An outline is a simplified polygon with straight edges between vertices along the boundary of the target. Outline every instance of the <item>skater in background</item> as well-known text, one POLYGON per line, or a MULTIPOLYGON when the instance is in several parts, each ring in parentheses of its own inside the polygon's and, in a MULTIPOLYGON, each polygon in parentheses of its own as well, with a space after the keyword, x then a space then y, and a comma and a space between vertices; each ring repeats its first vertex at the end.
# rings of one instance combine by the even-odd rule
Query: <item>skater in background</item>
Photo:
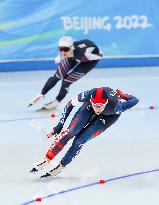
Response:
POLYGON ((62 80, 61 88, 56 98, 50 102, 44 105, 43 109, 55 109, 64 98, 68 92, 70 85, 84 76, 96 66, 102 55, 95 43, 87 39, 82 40, 78 41, 73 41, 72 37, 68 36, 63 36, 59 41, 59 54, 55 59, 55 63, 59 64, 57 70, 54 75, 49 78, 42 89, 41 93, 39 94, 29 102, 28 107, 40 101, 48 92, 51 89, 55 86, 58 81, 62 80))
POLYGON ((42 161, 36 163, 32 170, 29 172, 36 173, 40 170, 44 168, 64 147, 70 139, 74 138, 73 142, 71 146, 65 155, 62 159, 58 166, 51 170, 41 177, 55 176, 60 173, 62 169, 68 165, 72 160, 80 151, 83 145, 88 141, 98 136, 117 121, 121 114, 123 112, 131 108, 137 104, 139 100, 135 97, 131 95, 125 94, 121 91, 117 89, 116 91, 108 87, 103 87, 101 88, 95 88, 81 93, 73 99, 67 103, 62 114, 62 117, 56 127, 54 127, 52 131, 47 135, 47 139, 48 138, 55 136, 54 142, 53 143, 42 161), (75 114, 68 128, 62 131, 64 124, 67 118, 74 107, 74 105, 82 104, 78 111, 75 114))

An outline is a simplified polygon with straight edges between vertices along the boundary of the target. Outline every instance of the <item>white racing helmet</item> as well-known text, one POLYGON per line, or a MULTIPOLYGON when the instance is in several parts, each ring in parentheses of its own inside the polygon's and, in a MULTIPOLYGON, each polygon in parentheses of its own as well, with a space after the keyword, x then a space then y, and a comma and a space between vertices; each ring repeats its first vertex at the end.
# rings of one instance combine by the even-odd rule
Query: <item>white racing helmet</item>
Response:
POLYGON ((69 48, 73 45, 73 41, 72 37, 68 36, 63 36, 63 37, 59 39, 59 47, 69 47, 69 48))

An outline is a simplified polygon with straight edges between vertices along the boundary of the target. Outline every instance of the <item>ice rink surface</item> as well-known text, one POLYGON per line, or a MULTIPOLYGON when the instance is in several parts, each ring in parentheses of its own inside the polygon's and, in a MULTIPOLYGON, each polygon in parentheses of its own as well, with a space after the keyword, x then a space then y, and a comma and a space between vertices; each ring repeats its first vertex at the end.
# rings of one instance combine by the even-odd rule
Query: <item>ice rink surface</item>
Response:
MULTIPOLYGON (((60 106, 57 113, 57 118, 50 118, 48 114, 36 113, 35 109, 39 107, 42 103, 30 108, 26 108, 27 102, 39 92, 48 78, 55 72, 53 71, 18 72, 4 73, 0 73, 0 145, 0 204, 5 205, 39 204, 42 205, 119 205, 158 205, 159 185, 159 78, 159 67, 141 68, 95 69, 82 79, 75 83, 70 88, 70 92, 60 106), (114 125, 97 138, 84 145, 80 153, 63 171, 59 176, 49 179, 41 180, 38 175, 30 175, 29 172, 35 162, 42 158, 52 142, 52 139, 46 140, 41 134, 41 126, 48 133, 56 123, 63 107, 68 100, 80 92, 92 88, 101 86, 108 86, 115 89, 120 88, 125 92, 133 95, 139 98, 140 102, 131 111, 126 111, 114 125), (104 184, 99 183, 100 180, 106 180, 104 184), (38 198, 42 199, 38 203, 34 200, 38 198), (156 109, 148 109, 153 105, 156 109)), ((54 160, 50 165, 43 173, 57 165, 62 156, 63 156, 71 143, 70 141, 62 152, 54 160)), ((56 87, 50 91, 43 101, 43 103, 48 101, 56 96, 57 92, 60 87, 60 82, 56 87)), ((73 116, 73 111, 70 117, 73 116)), ((69 118, 66 124, 69 123, 69 118)))

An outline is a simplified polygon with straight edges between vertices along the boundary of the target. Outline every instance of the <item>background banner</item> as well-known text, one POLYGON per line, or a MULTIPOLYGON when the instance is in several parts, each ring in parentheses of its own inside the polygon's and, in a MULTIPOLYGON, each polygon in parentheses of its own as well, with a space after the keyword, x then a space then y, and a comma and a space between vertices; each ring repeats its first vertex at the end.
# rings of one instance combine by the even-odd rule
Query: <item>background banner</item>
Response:
POLYGON ((159 56, 159 0, 136 0, 132 1, 122 0, 113 0, 109 1, 101 0, 96 1, 88 0, 84 0, 68 2, 68 0, 34 0, 30 1, 26 0, 0 0, 0 58, 1 62, 5 60, 34 59, 45 59, 54 58, 57 54, 58 39, 64 35, 71 35, 76 40, 88 38, 95 42, 103 52, 105 57, 119 58, 122 57, 154 57, 159 56))

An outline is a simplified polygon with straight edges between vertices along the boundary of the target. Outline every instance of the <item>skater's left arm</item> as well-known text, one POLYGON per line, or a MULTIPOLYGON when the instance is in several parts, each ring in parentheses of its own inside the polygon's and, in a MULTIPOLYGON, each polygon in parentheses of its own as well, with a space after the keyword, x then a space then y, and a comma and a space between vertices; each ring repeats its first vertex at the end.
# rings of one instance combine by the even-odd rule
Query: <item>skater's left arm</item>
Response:
POLYGON ((124 102, 120 101, 119 101, 115 107, 114 111, 115 113, 119 112, 123 112, 126 111, 126 110, 131 108, 136 105, 139 101, 139 99, 131 95, 125 94, 121 91, 120 90, 116 90, 120 98, 121 99, 125 100, 124 102))

